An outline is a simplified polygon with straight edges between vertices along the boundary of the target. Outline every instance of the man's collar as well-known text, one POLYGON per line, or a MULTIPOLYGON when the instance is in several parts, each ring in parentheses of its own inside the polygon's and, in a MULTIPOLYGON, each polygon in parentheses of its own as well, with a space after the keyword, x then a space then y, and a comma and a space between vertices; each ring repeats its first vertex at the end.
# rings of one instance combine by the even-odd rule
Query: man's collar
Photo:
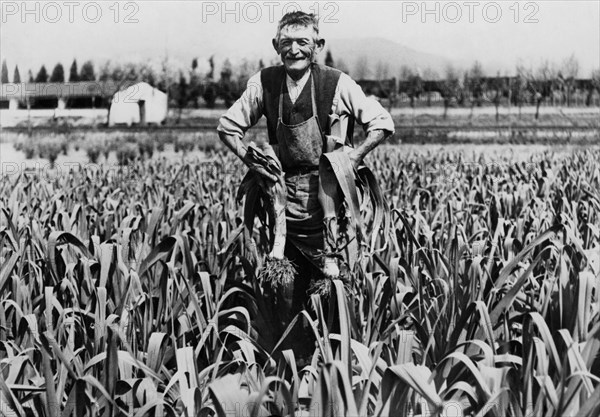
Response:
POLYGON ((287 72, 286 73, 286 81, 288 85, 299 86, 305 85, 311 73, 311 68, 309 67, 305 74, 298 80, 296 81, 291 78, 287 72))

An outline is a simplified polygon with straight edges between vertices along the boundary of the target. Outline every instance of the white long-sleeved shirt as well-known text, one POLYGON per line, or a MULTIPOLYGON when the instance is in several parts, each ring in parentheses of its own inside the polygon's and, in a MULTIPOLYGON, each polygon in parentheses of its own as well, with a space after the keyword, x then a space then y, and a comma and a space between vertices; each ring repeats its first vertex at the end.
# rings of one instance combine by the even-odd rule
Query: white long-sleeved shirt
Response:
MULTIPOLYGON (((371 98, 367 98, 359 85, 347 75, 342 73, 339 79, 334 95, 331 112, 340 116, 350 115, 354 117, 357 122, 362 125, 366 133, 379 129, 394 133, 394 125, 391 116, 378 102, 371 98)), ((246 91, 242 95, 219 120, 218 131, 231 135, 243 138, 247 130, 258 122, 263 114, 263 90, 259 71, 248 80, 246 91)), ((296 82, 286 74, 286 82, 291 101, 295 102, 309 78, 310 70, 300 79, 296 82)))

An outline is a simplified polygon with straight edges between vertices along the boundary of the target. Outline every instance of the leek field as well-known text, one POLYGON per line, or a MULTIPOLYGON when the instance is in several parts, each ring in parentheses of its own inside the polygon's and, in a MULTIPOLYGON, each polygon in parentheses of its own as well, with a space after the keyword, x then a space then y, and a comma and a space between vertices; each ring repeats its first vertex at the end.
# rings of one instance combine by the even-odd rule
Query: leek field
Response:
POLYGON ((205 149, 204 158, 183 159, 131 153, 109 165, 98 149, 90 151, 98 163, 73 165, 70 170, 11 170, 0 182, 0 415, 15 416, 429 416, 600 416, 600 149, 597 145, 556 151, 549 147, 534 147, 526 155, 510 146, 480 147, 477 152, 449 147, 380 146, 366 160, 383 190, 390 213, 381 230, 372 230, 372 206, 363 203, 363 225, 375 242, 351 283, 333 281, 329 295, 312 295, 311 304, 289 327, 303 327, 313 335, 314 353, 303 362, 272 332, 265 290, 249 260, 251 248, 243 231, 243 207, 235 195, 246 170, 231 154, 217 148, 205 149))

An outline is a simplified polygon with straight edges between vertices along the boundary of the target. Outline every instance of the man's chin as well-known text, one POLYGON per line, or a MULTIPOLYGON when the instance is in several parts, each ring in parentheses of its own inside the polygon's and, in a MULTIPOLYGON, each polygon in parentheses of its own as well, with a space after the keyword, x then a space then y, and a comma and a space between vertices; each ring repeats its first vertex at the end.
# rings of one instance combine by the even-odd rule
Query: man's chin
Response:
POLYGON ((309 67, 310 65, 311 64, 304 61, 295 61, 291 62, 286 61, 284 64, 286 71, 291 74, 300 74, 304 73, 309 67))

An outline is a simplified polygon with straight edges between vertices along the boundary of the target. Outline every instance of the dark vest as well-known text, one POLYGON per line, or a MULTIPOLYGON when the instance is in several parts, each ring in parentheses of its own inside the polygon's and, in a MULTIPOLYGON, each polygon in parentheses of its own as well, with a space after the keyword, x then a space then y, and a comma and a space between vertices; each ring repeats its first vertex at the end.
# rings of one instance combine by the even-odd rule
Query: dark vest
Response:
MULTIPOLYGON (((261 72, 261 81, 263 89, 263 113, 266 117, 269 140, 270 144, 277 144, 276 130, 278 115, 279 95, 283 83, 285 89, 285 72, 284 65, 264 68, 261 72)), ((329 122, 328 116, 331 112, 335 92, 341 71, 328 67, 315 64, 311 64, 311 76, 314 80, 315 85, 317 110, 319 123, 323 131, 322 135, 328 134, 329 122)), ((282 116, 284 123, 296 124, 306 120, 312 116, 310 89, 310 78, 295 103, 292 104, 287 91, 283 105, 282 116)))

